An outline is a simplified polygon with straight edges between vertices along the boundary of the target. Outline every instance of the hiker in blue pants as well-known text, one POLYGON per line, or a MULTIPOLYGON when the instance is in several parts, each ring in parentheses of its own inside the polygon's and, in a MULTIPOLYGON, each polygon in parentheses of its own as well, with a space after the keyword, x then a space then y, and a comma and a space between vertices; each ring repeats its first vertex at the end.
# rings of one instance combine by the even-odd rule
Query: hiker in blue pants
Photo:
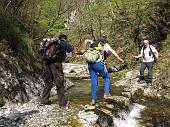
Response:
POLYGON ((92 100, 93 105, 97 99, 97 94, 96 92, 98 84, 98 77, 97 73, 99 73, 102 77, 104 80, 104 95, 109 95, 110 93, 110 75, 107 70, 104 64, 100 62, 95 62, 97 63, 92 64, 94 63, 88 63, 88 69, 90 74, 91 80, 91 84, 92 84, 91 86, 92 100))
POLYGON ((103 56, 98 58, 96 62, 92 63, 88 63, 88 69, 90 74, 91 82, 91 93, 92 99, 91 104, 94 105, 95 105, 95 104, 97 100, 97 94, 98 78, 98 72, 101 75, 104 80, 104 99, 108 99, 106 98, 110 97, 110 75, 108 71, 104 62, 104 60, 107 58, 103 58, 107 56, 108 55, 104 55, 111 52, 114 56, 116 56, 117 59, 123 63, 124 62, 118 55, 109 45, 106 41, 105 39, 99 39, 95 41, 91 40, 85 40, 85 50, 87 49, 86 46, 89 42, 91 46, 92 45, 96 43, 102 42, 104 44, 103 47, 102 51, 101 52, 101 56, 103 56))

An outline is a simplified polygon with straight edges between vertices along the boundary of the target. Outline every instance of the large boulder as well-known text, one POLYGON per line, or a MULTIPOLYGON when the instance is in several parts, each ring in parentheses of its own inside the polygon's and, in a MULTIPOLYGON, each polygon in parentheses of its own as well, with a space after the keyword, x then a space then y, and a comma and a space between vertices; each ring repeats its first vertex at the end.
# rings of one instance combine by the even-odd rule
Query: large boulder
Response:
MULTIPOLYGON (((6 101, 11 102, 17 102, 24 103, 35 98, 40 97, 41 94, 43 89, 44 83, 44 81, 41 75, 41 72, 40 74, 34 73, 32 71, 28 65, 24 65, 24 67, 21 67, 21 65, 19 65, 17 59, 13 57, 9 56, 2 52, 0 54, 1 55, 0 57, 2 58, 0 62, 0 95, 4 97, 6 101)), ((74 84, 67 78, 65 78, 65 84, 64 82, 65 87, 65 91, 66 90, 73 86, 74 84)), ((55 95, 57 93, 56 88, 52 88, 51 95, 55 95)))

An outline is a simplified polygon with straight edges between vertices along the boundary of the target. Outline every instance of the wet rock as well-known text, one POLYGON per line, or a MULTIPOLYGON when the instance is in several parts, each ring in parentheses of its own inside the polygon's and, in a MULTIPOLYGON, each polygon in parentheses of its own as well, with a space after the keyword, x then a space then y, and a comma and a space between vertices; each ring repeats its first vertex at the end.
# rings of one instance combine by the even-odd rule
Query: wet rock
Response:
POLYGON ((114 105, 112 104, 106 104, 106 108, 110 109, 114 109, 114 105))
POLYGON ((140 87, 136 88, 137 87, 133 87, 132 89, 131 87, 131 96, 134 97, 135 95, 138 96, 142 96, 144 91, 144 88, 140 87))
POLYGON ((143 96, 151 97, 155 97, 159 96, 157 90, 155 89, 153 89, 150 87, 145 89, 144 90, 143 96))
POLYGON ((87 112, 86 113, 83 109, 83 111, 79 111, 78 116, 80 122, 83 126, 84 127, 92 127, 97 121, 98 117, 93 111, 87 112))
POLYGON ((130 105, 130 101, 127 97, 121 96, 113 96, 107 100, 109 103, 111 102, 115 103, 114 102, 121 104, 125 106, 129 106, 130 105))
POLYGON ((73 86, 74 86, 74 84, 70 79, 66 78, 65 79, 65 84, 64 82, 65 86, 65 90, 67 90, 73 86))
POLYGON ((103 127, 107 127, 112 125, 113 123, 113 114, 112 110, 107 109, 104 107, 102 107, 100 108, 96 110, 95 109, 95 113, 99 116, 98 121, 99 124, 103 127))
POLYGON ((130 99, 132 96, 130 92, 121 92, 121 96, 122 94, 125 98, 126 97, 130 99))
POLYGON ((97 109, 98 111, 99 113, 99 111, 104 113, 109 116, 112 117, 113 115, 112 111, 105 108, 106 107, 102 107, 97 109))

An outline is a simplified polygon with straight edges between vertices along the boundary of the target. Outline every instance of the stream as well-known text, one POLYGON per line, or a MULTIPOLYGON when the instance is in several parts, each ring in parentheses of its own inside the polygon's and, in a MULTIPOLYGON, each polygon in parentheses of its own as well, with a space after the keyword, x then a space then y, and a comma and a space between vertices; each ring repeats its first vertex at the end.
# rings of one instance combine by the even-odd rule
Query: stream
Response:
MULTIPOLYGON (((112 110, 114 115, 113 116, 113 121, 114 125, 103 124, 99 122, 101 127, 106 127, 110 126, 115 127, 170 127, 170 100, 163 99, 153 98, 140 97, 135 100, 134 101, 131 105, 130 108, 125 108, 121 106, 115 106, 117 104, 112 104, 114 105, 116 109, 117 110, 112 110)), ((90 80, 88 79, 84 80, 76 79, 71 79, 72 82, 75 83, 75 86, 69 89, 67 93, 66 93, 68 98, 71 102, 80 106, 81 105, 85 105, 90 104, 91 96, 91 87, 90 80)), ((103 81, 99 77, 99 81, 98 90, 97 90, 99 102, 103 102, 103 81)), ((111 86, 111 95, 119 95, 123 91, 123 87, 117 87, 111 86)))

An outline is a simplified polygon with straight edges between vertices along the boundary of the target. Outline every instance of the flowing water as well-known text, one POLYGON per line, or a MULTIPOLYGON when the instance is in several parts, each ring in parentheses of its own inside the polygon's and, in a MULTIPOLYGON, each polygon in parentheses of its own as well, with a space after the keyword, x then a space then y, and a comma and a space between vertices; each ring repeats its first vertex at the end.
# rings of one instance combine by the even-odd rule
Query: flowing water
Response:
POLYGON ((141 113, 146 107, 142 105, 138 104, 134 104, 129 111, 129 112, 123 110, 119 112, 118 113, 119 117, 113 117, 113 122, 115 127, 140 127, 139 119, 141 119, 141 113))
MULTIPOLYGON (((81 104, 90 104, 91 98, 91 83, 90 79, 83 80, 71 79, 72 82, 75 83, 75 86, 68 90, 66 94, 67 94, 68 99, 72 101, 73 102, 81 104)), ((103 96, 104 92, 103 91, 103 83, 102 79, 99 79, 98 89, 97 91, 98 99, 101 101, 103 101, 103 96)), ((121 87, 112 87, 111 90, 111 94, 114 95, 120 95, 120 94, 123 90, 123 88, 121 87)))
MULTIPOLYGON (((111 126, 116 127, 170 127, 170 101, 165 99, 147 98, 139 98, 135 103, 131 105, 130 109, 125 109, 120 106, 116 111, 117 111, 116 115, 113 117, 113 121, 114 125, 111 126)), ((76 85, 70 89, 67 93, 67 96, 70 101, 78 106, 83 105, 90 104, 91 96, 91 87, 90 80, 78 80, 72 79, 72 80, 76 85)), ((103 101, 103 83, 100 79, 97 92, 98 94, 99 101, 103 101)), ((114 95, 121 95, 119 94, 123 91, 123 87, 115 87, 111 86, 111 94, 114 95)), ((108 119, 104 117, 102 118, 101 118, 99 122, 102 127, 108 127, 107 120, 108 119)))

